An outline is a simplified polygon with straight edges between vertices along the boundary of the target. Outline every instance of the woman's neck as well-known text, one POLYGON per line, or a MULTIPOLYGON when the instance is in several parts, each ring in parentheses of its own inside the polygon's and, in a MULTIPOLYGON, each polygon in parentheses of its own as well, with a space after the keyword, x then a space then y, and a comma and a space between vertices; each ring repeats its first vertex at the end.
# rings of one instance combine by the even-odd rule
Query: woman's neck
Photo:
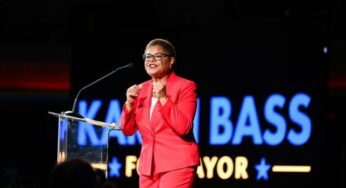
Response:
POLYGON ((158 81, 162 82, 162 81, 166 82, 168 78, 169 74, 166 75, 162 77, 154 77, 151 79, 155 82, 159 82, 158 81))

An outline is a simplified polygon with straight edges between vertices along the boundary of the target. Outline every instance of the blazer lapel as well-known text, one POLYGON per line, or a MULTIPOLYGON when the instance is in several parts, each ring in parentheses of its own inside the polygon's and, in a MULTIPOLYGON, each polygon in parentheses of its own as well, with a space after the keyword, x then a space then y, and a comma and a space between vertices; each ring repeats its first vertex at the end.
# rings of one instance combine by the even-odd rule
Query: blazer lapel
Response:
POLYGON ((152 85, 150 81, 148 84, 143 85, 143 87, 139 97, 138 98, 139 105, 141 105, 142 106, 137 106, 137 108, 140 107, 144 108, 143 109, 143 111, 141 111, 142 123, 142 128, 147 130, 147 131, 151 132, 153 131, 150 125, 150 114, 151 96, 151 91, 152 85))
MULTIPOLYGON (((162 126, 164 126, 163 118, 161 117, 161 113, 159 112, 159 108, 158 103, 161 101, 157 101, 153 110, 150 123, 150 127, 151 127, 153 132, 155 132, 161 129, 162 126)), ((167 96, 169 96, 173 103, 176 99, 176 92, 177 92, 174 85, 176 78, 177 78, 175 73, 173 72, 171 72, 167 80, 166 87, 167 96)), ((152 92, 152 82, 150 82, 151 84, 149 92, 150 103, 151 105, 151 99, 152 95, 151 90, 152 92)))

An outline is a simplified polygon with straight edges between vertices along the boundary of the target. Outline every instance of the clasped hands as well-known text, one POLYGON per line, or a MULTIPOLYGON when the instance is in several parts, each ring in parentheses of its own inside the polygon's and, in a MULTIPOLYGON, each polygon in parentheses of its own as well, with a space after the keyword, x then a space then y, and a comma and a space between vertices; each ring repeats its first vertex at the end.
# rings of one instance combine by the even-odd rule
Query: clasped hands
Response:
MULTIPOLYGON (((166 87, 166 83, 162 81, 158 80, 154 80, 153 83, 152 93, 153 97, 157 98, 160 100, 161 104, 165 104, 166 100, 167 102, 166 87)), ((137 85, 135 84, 128 88, 126 94, 126 105, 128 109, 130 109, 132 108, 134 104, 134 100, 138 97, 142 86, 141 84, 137 85)))

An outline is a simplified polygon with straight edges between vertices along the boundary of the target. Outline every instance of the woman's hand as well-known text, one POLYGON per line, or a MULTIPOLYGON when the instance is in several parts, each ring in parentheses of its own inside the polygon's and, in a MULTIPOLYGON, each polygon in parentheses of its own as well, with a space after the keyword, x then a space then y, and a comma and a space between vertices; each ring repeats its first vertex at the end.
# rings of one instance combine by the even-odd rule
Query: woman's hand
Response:
POLYGON ((165 103, 167 99, 166 86, 166 82, 162 80, 155 80, 153 83, 153 97, 155 97, 159 99, 161 103, 161 104, 165 104, 165 103))
POLYGON ((131 109, 132 108, 134 104, 134 100, 139 96, 139 93, 142 87, 142 85, 135 85, 137 84, 133 85, 127 89, 126 96, 126 105, 128 109, 131 109))

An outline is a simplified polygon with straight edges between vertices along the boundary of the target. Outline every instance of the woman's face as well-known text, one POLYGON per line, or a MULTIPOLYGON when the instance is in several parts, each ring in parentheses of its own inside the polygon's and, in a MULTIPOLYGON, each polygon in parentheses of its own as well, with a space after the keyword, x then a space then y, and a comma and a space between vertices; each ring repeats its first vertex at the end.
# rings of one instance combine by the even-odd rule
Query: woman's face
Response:
POLYGON ((154 78, 160 79, 168 74, 174 62, 174 57, 167 56, 169 55, 162 47, 158 45, 153 45, 155 46, 149 46, 146 50, 144 56, 144 61, 145 69, 148 75, 154 78))

